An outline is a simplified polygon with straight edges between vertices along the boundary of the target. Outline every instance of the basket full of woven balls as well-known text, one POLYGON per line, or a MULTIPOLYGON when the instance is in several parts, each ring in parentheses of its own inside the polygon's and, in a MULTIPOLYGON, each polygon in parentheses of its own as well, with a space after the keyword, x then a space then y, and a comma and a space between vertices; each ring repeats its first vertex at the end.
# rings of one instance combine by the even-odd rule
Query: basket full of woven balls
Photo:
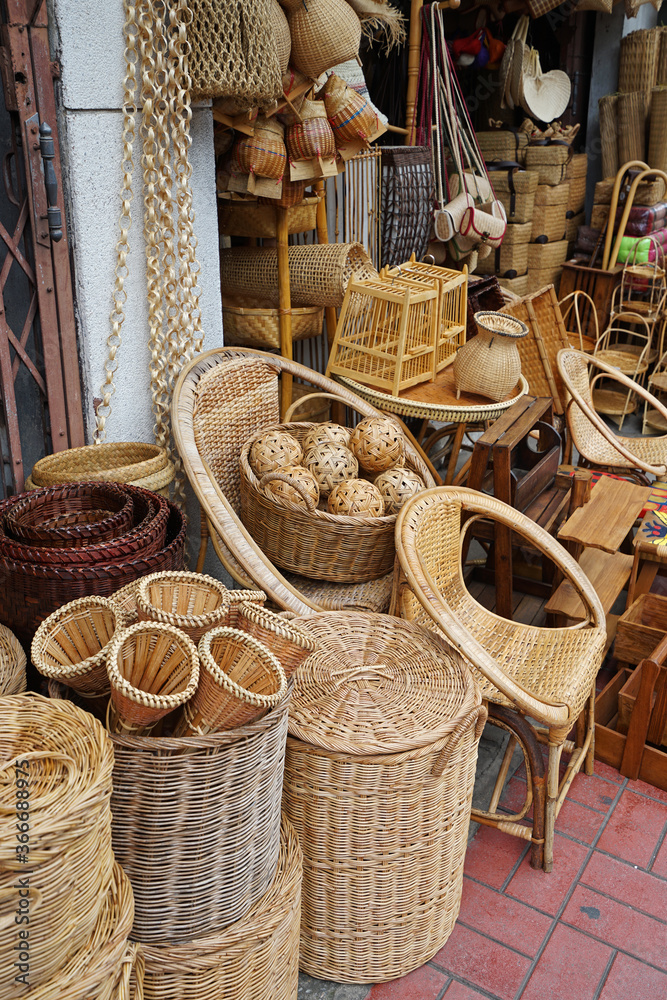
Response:
POLYGON ((332 422, 318 423, 295 422, 265 427, 246 442, 240 455, 241 515, 245 525, 263 551, 281 568, 310 578, 339 583, 359 583, 379 578, 392 570, 394 559, 394 531, 396 515, 403 503, 426 485, 397 422, 387 416, 368 416, 351 429, 332 422))

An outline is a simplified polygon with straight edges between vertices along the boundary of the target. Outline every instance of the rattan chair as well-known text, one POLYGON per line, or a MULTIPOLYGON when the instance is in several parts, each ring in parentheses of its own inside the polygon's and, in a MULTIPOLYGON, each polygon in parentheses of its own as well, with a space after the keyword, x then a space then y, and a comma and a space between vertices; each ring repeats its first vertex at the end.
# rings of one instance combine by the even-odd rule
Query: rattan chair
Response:
POLYGON ((397 579, 393 608, 405 618, 442 632, 470 663, 490 710, 489 721, 509 731, 511 737, 487 811, 473 810, 471 818, 531 842, 531 866, 552 870, 555 821, 574 777, 584 764, 586 773, 593 774, 593 745, 595 678, 603 658, 606 640, 605 616, 597 594, 575 560, 546 531, 508 505, 468 488, 438 487, 418 494, 403 507, 396 524, 397 554, 403 576, 397 579), (461 563, 462 546, 470 524, 485 517, 509 527, 554 562, 582 599, 589 617, 576 625, 563 628, 544 628, 512 622, 485 609, 471 597, 465 586, 461 563), (510 815, 498 811, 498 804, 516 742, 521 746, 526 762, 528 793, 522 810, 510 815), (570 761, 560 782, 559 769, 563 749, 570 753, 570 761), (549 747, 547 774, 539 743, 549 747), (523 822, 532 804, 532 826, 523 822), (566 739, 576 725, 575 740, 566 739))
POLYGON ((598 469, 630 475, 641 483, 648 483, 647 474, 662 478, 667 474, 667 435, 656 437, 623 437, 615 435, 596 411, 593 404, 590 366, 598 369, 603 375, 635 393, 654 408, 666 420, 667 408, 647 390, 598 358, 573 350, 564 350, 558 353, 557 362, 567 393, 566 415, 569 431, 582 463, 598 469))
MULTIPOLYGON (((236 582, 245 587, 261 588, 276 606, 303 616, 319 611, 346 608, 376 612, 386 611, 391 597, 392 574, 367 583, 335 584, 280 571, 256 544, 240 519, 240 481, 239 458, 244 442, 264 426, 280 422, 280 376, 283 372, 314 387, 314 392, 366 416, 379 415, 378 410, 338 384, 308 368, 275 355, 249 349, 231 348, 208 351, 191 361, 182 372, 175 387, 172 408, 174 435, 183 466, 202 509, 202 541, 197 568, 202 569, 209 533, 220 562, 236 582)), ((430 487, 435 483, 423 460, 408 441, 405 450, 422 478, 430 487)))

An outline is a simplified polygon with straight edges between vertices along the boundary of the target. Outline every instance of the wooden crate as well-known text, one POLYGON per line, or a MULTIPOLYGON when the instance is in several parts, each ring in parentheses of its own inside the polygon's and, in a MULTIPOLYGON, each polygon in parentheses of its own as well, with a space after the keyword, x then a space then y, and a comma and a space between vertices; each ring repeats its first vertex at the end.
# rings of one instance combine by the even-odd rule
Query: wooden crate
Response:
POLYGON ((619 619, 614 654, 617 660, 625 663, 638 664, 642 659, 649 657, 667 631, 667 598, 651 593, 639 596, 619 619))
MULTIPOLYGON (((618 695, 631 674, 631 670, 623 669, 613 678, 596 698, 595 707, 595 758, 617 769, 621 767, 627 737, 618 730, 618 695)), ((667 753, 646 743, 638 778, 667 792, 667 753)))
MULTIPOLYGON (((631 717, 640 686, 642 673, 641 665, 629 674, 629 675, 618 695, 618 713, 617 730, 623 734, 627 734, 631 717)), ((667 746, 667 722, 660 737, 660 742, 663 746, 667 746)))

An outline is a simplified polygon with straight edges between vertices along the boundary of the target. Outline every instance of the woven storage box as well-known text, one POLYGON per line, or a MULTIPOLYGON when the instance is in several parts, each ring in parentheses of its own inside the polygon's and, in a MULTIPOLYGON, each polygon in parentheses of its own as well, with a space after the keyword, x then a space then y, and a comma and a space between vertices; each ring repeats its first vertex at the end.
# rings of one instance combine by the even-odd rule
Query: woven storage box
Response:
MULTIPOLYGON (((251 347, 263 350, 280 350, 280 314, 278 309, 267 304, 250 307, 241 303, 241 300, 224 298, 222 308, 225 345, 251 347)), ((322 332, 324 309, 317 305, 291 308, 292 342, 319 336, 322 332)))
POLYGON ((539 184, 546 185, 559 185, 565 180, 567 168, 571 157, 571 149, 568 145, 557 143, 540 146, 529 146, 526 152, 525 166, 528 170, 537 172, 539 179, 539 184))
MULTIPOLYGON (((568 204, 570 192, 570 181, 567 180, 557 185, 538 185, 535 195, 535 208, 554 207, 564 207, 568 204)), ((536 215, 541 214, 536 211, 536 215)))
POLYGON ((458 916, 479 735, 487 712, 463 659, 434 634, 398 618, 342 611, 297 620, 321 646, 298 670, 290 722, 283 801, 285 812, 296 829, 304 856, 300 961, 301 969, 319 978, 364 983, 393 979, 425 963, 446 941, 458 916))
POLYGON ((499 284, 514 295, 521 297, 529 293, 529 283, 528 274, 512 279, 499 278, 499 284))
MULTIPOLYGON (((665 199, 665 182, 660 178, 653 181, 642 182, 638 185, 633 204, 648 207, 652 207, 665 199)), ((615 178, 611 177, 595 183, 594 203, 610 205, 615 178)))
POLYGON ((528 280, 527 285, 527 294, 531 294, 542 289, 546 286, 551 284, 558 291, 559 284, 562 271, 562 266, 555 266, 544 268, 529 268, 527 276, 528 280))
POLYGON ((190 1000, 296 1000, 298 985, 299 943, 302 856, 294 828, 283 818, 281 825, 280 846, 277 871, 267 891, 245 916, 216 935, 200 937, 181 945, 145 945, 144 1000, 172 1000, 186 997, 190 1000))
POLYGON ((265 893, 275 875, 279 852, 280 802, 283 775, 288 697, 277 708, 249 726, 205 737, 188 738, 111 736, 115 757, 111 806, 113 818, 113 841, 116 858, 132 881, 135 900, 134 940, 156 944, 190 940, 216 932, 242 918, 265 893))
MULTIPOLYGON (((61 970, 88 946, 113 879, 114 858, 111 848, 111 824, 110 803, 113 760, 112 745, 102 726, 87 713, 67 702, 53 702, 35 695, 16 695, 0 699, 0 757, 6 770, 0 788, 0 954, 13 955, 18 942, 15 912, 26 909, 29 914, 29 993, 37 995, 40 987, 50 982, 58 983, 61 970), (16 880, 23 875, 29 876, 29 894, 26 905, 20 902, 16 880)), ((0 995, 13 997, 21 994, 14 979, 18 972, 10 960, 0 963, 0 995)), ((61 988, 51 996, 70 996, 61 988)))
POLYGON ((490 177, 496 197, 502 202, 506 212, 508 223, 532 223, 535 195, 539 179, 537 172, 511 168, 507 170, 495 169, 490 170, 490 177))
MULTIPOLYGON (((219 214, 218 219, 220 232, 230 236, 273 238, 277 237, 277 214, 274 206, 250 201, 223 200, 219 201, 219 214)), ((309 231, 316 228, 316 216, 317 206, 320 200, 319 196, 312 196, 307 198, 300 204, 287 209, 288 233, 293 234, 309 231)))
POLYGON ((586 153, 580 153, 578 154, 574 154, 566 170, 566 179, 571 181, 571 180, 587 176, 588 156, 586 153))
POLYGON ((9 628, 0 625, 0 696, 19 694, 26 689, 26 657, 22 647, 17 638, 9 628))
POLYGON ((566 220, 566 239, 569 245, 573 244, 577 239, 578 233, 578 229, 585 224, 585 213, 582 212, 566 220))
POLYGON ((562 266, 567 257, 567 251, 568 245, 566 239, 545 244, 530 244, 528 254, 528 266, 529 270, 541 270, 554 269, 562 266))
MULTIPOLYGON (((371 518, 356 516, 333 515, 319 509, 309 510, 279 501, 262 488, 248 461, 248 454, 255 436, 243 446, 240 458, 241 515, 244 523, 261 549, 279 566, 313 579, 352 583, 376 579, 390 572, 394 561, 394 531, 396 515, 371 518)), ((280 426, 301 440, 315 424, 309 423, 293 423, 280 426)))
MULTIPOLYGON (((504 243, 487 257, 478 261, 477 272, 481 274, 495 274, 499 277, 517 278, 526 273, 528 266, 528 241, 520 244, 510 244, 506 246, 504 243)), ((525 224, 529 237, 531 228, 530 224, 525 224)))
POLYGON ((430 287, 406 280, 351 281, 346 291, 327 366, 327 376, 344 375, 371 386, 387 390, 395 396, 404 389, 436 377, 439 293, 432 282, 430 287))
POLYGON ((524 162, 526 149, 528 145, 528 135, 522 131, 511 129, 493 129, 488 131, 476 132, 477 142, 485 160, 488 162, 496 160, 507 161, 514 161, 520 164, 524 162))
POLYGON ((531 232, 531 243, 555 243, 565 238, 567 205, 563 203, 558 205, 548 205, 536 206, 534 220, 531 232))
POLYGON ((436 288, 438 292, 438 327, 436 357, 436 373, 453 361, 457 349, 465 342, 466 335, 468 278, 465 273, 418 261, 414 253, 408 261, 388 272, 393 278, 404 278, 431 288, 436 288))
MULTIPOLYGON (((351 279, 375 279, 378 275, 363 247, 360 243, 341 244, 290 246, 289 251, 290 293, 293 306, 313 305, 338 307, 342 305, 346 289, 351 279)), ((223 295, 240 295, 269 301, 275 306, 279 306, 277 250, 272 248, 238 247, 221 251, 221 289, 223 295)))
POLYGON ((639 596, 619 619, 615 638, 614 654, 617 660, 637 665, 642 659, 649 657, 667 631, 667 598, 655 594, 650 593, 639 596))

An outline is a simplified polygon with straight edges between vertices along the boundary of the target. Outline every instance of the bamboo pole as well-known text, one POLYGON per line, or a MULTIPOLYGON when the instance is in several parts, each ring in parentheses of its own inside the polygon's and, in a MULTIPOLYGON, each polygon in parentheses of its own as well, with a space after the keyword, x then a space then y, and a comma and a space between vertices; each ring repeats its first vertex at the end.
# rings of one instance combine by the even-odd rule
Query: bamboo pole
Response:
MULTIPOLYGON (((408 49, 408 60, 406 106, 406 132, 405 145, 414 145, 416 101, 418 88, 421 46, 421 10, 423 6, 424 0, 411 0, 408 49)), ((457 9, 460 5, 460 0, 442 0, 434 5, 438 9, 457 9)), ((397 130, 395 126, 392 131, 397 130)))
MULTIPOLYGON (((278 270, 280 351, 282 357, 291 361, 293 357, 292 338, 291 296, 288 248, 288 208, 276 207, 277 258, 278 270)), ((284 371, 281 374, 281 418, 292 403, 292 375, 284 371)))

